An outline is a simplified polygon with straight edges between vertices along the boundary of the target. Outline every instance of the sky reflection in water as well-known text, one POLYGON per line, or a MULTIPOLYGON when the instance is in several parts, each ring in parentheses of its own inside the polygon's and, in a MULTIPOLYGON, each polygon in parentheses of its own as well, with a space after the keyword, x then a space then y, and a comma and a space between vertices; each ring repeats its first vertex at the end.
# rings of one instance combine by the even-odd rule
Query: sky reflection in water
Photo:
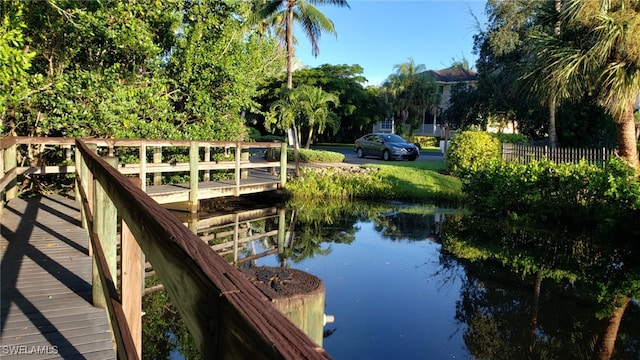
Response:
MULTIPOLYGON (((440 245, 428 240, 416 241, 384 239, 371 222, 362 222, 355 226, 360 228, 352 244, 331 244, 331 254, 304 260, 290 266, 308 272, 321 278, 326 286, 326 314, 335 315, 335 323, 326 325, 325 329, 335 329, 331 336, 324 339, 324 347, 335 359, 402 359, 431 358, 435 359, 462 358, 466 352, 460 331, 454 319, 456 303, 460 293, 460 280, 450 273, 442 273, 439 261, 440 245)), ((279 266, 277 259, 267 258, 258 261, 258 265, 279 266)))

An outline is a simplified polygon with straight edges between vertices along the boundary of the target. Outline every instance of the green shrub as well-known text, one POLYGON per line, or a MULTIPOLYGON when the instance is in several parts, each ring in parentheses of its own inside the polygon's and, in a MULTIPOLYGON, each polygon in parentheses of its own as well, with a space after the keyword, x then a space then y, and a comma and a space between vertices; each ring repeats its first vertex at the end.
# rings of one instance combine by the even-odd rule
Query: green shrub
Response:
POLYGON ((324 168, 320 169, 310 168, 303 168, 299 177, 287 184, 287 190, 296 197, 305 197, 309 196, 314 197, 320 196, 330 198, 346 198, 350 199, 359 198, 383 198, 392 192, 392 186, 382 177, 377 169, 350 168, 324 168))
MULTIPOLYGON (((345 158, 345 154, 330 151, 322 150, 303 149, 299 149, 299 161, 305 163, 338 163, 343 162, 345 158)), ((280 159, 280 148, 272 148, 271 151, 268 151, 265 156, 267 160, 274 161, 280 159)), ((295 161, 294 150, 288 147, 287 152, 287 161, 291 162, 295 161)))
POLYGON ((261 136, 260 132, 256 129, 252 127, 248 127, 248 129, 246 137, 246 141, 258 141, 257 139, 261 138, 261 136))
POLYGON ((529 140, 525 135, 521 134, 515 134, 495 133, 491 134, 498 139, 501 143, 523 144, 525 144, 529 142, 529 140))
POLYGON ((282 136, 272 135, 263 135, 259 136, 255 136, 254 141, 259 142, 285 142, 287 141, 286 137, 282 136))
POLYGON ((640 208, 640 182, 635 176, 634 170, 621 160, 616 158, 611 160, 602 168, 582 162, 578 164, 556 164, 547 160, 532 162, 526 165, 502 162, 492 162, 485 167, 469 174, 463 181, 463 191, 469 204, 477 211, 516 217, 531 214, 544 221, 562 221, 571 220, 577 222, 592 219, 603 221, 625 217, 638 212, 640 208))
POLYGON ((446 161, 448 169, 455 175, 463 177, 472 172, 487 165, 490 162, 500 159, 501 153, 501 146, 498 139, 486 132, 472 131, 466 131, 455 136, 451 141, 446 153, 446 161))
POLYGON ((411 142, 418 145, 421 149, 427 148, 430 147, 438 147, 438 140, 436 137, 430 136, 412 136, 407 138, 407 141, 411 142))

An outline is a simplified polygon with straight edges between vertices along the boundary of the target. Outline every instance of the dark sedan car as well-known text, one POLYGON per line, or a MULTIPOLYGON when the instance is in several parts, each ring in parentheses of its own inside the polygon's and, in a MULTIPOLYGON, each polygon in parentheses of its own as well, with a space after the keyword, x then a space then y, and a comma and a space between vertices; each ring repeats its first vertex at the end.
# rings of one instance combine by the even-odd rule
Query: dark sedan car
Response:
POLYGON ((414 144, 408 142, 399 135, 386 133, 372 133, 363 136, 355 141, 355 150, 359 158, 362 158, 366 156, 374 156, 379 157, 386 161, 394 159, 400 160, 407 159, 413 161, 420 155, 419 148, 414 144))

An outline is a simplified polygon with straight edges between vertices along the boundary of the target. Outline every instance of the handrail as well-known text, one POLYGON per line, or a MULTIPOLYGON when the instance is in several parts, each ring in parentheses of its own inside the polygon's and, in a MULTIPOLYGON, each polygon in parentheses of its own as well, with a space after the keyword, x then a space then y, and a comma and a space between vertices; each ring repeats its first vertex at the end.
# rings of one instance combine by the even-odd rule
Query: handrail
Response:
MULTIPOLYGON (((117 214, 129 228, 179 311, 203 358, 237 359, 242 358, 326 359, 331 357, 267 301, 262 293, 237 270, 211 249, 167 210, 159 205, 126 177, 93 152, 82 140, 76 140, 76 148, 82 156, 82 167, 87 169, 108 195, 108 199, 117 210, 117 214)), ((86 187, 87 179, 80 178, 81 187, 86 187)), ((100 242, 116 241, 99 236, 100 242)), ((109 213, 92 209, 95 215, 109 213)), ((78 175, 86 174, 83 169, 79 169, 78 175)))
MULTIPOLYGON (((116 345, 118 359, 139 359, 138 350, 130 330, 121 301, 115 286, 115 282, 111 275, 105 254, 102 248, 101 241, 97 233, 93 231, 89 231, 91 247, 95 264, 97 268, 100 279, 101 293, 105 295, 105 303, 116 345)), ((78 190, 80 194, 84 217, 88 229, 93 229, 94 222, 92 213, 87 194, 82 186, 78 186, 78 190)), ((76 174, 78 182, 80 181, 79 174, 76 174)))
MULTIPOLYGON (((287 144, 275 142, 200 141, 152 139, 100 139, 90 138, 81 140, 87 144, 91 144, 101 149, 106 148, 108 156, 113 156, 117 147, 138 148, 140 161, 136 164, 128 164, 120 165, 118 169, 122 174, 137 175, 144 180, 151 173, 153 185, 160 185, 162 174, 181 172, 190 172, 191 176, 189 209, 194 212, 198 205, 197 178, 198 172, 206 182, 211 176, 210 170, 232 170, 235 178, 235 185, 234 194, 238 196, 241 192, 241 178, 250 169, 270 169, 271 174, 275 174, 278 167, 280 171, 279 187, 283 188, 286 183, 286 157, 282 156, 280 162, 274 161, 249 161, 246 150, 254 148, 278 148, 285 149, 287 144), (168 146, 185 148, 189 150, 189 162, 179 163, 162 163, 161 149, 168 146), (235 160, 225 161, 216 161, 211 159, 211 148, 223 149, 227 152, 231 149, 235 149, 235 160), (152 163, 146 162, 147 147, 154 147, 154 158, 152 163), (200 159, 204 147, 204 160, 200 159)), ((75 139, 70 138, 17 136, 0 138, 0 153, 2 165, 0 169, 0 192, 4 191, 7 201, 17 196, 17 177, 27 175, 64 174, 72 174, 76 172, 75 164, 43 164, 23 166, 18 166, 17 158, 19 145, 44 145, 61 146, 64 150, 66 160, 72 161, 71 149, 75 144, 75 139)), ((0 203, 0 213, 4 207, 0 203)), ((145 182, 141 185, 146 188, 145 182)))
MULTIPOLYGON (((93 144, 99 147, 108 148, 111 155, 115 147, 182 147, 189 148, 193 142, 188 140, 138 139, 101 139, 89 138, 81 140, 85 143, 93 144)), ((13 145, 66 145, 71 146, 75 144, 75 139, 71 138, 49 137, 33 137, 17 136, 0 138, 0 149, 8 148, 13 145)), ((230 148, 248 149, 253 148, 281 148, 281 142, 248 142, 226 141, 197 141, 199 147, 230 148)), ((18 175, 27 174, 45 174, 74 173, 74 166, 24 166, 17 169, 18 175)), ((167 172, 173 172, 188 171, 189 163, 157 164, 152 163, 145 166, 154 168, 154 171, 167 172)), ((223 162, 206 160, 200 163, 200 170, 229 169, 235 169, 235 161, 223 162)), ((122 165, 121 172, 135 175, 140 169, 140 164, 122 165)), ((240 166, 241 168, 262 167, 273 167, 273 164, 247 164, 243 162, 240 166)))

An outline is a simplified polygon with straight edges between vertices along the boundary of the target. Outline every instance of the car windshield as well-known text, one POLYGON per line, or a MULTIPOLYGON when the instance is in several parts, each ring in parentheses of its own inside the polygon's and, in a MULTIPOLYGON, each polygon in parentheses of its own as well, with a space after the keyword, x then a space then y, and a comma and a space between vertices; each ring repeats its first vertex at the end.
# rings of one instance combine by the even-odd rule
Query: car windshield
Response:
POLYGON ((398 143, 406 143, 406 141, 400 136, 393 134, 386 134, 382 136, 385 142, 398 143))

